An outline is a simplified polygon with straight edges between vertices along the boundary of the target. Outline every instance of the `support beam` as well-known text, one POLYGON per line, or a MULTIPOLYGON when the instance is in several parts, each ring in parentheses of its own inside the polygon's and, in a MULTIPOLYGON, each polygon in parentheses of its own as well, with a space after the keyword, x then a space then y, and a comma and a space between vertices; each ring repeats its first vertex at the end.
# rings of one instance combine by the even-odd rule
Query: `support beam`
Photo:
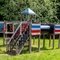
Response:
POLYGON ((55 34, 53 34, 53 42, 52 47, 54 50, 54 46, 55 34))
POLYGON ((58 46, 59 49, 60 47, 60 33, 59 35, 58 46))
POLYGON ((29 51, 31 54, 31 36, 32 38, 31 33, 31 23, 29 21, 29 51))
POLYGON ((11 51, 10 50, 10 48, 8 44, 7 43, 9 41, 6 41, 6 53, 7 52, 11 51))
POLYGON ((18 55, 18 45, 16 43, 16 52, 18 55))
POLYGON ((39 34, 38 43, 38 51, 40 51, 40 36, 39 34))
POLYGON ((33 46, 35 43, 35 37, 33 37, 33 46))
POLYGON ((13 33, 14 31, 14 22, 13 24, 13 33))
POLYGON ((51 34, 49 37, 49 48, 51 45, 51 34))
POLYGON ((45 48, 45 34, 43 34, 43 48, 45 48))
POLYGON ((4 22, 4 26, 3 37, 3 45, 5 45, 5 20, 4 22))

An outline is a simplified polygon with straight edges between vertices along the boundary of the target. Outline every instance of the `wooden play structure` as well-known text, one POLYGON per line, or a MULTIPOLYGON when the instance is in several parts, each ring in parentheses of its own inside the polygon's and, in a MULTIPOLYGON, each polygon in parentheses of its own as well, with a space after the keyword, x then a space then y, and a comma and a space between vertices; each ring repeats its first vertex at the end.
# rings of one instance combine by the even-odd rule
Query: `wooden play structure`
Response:
POLYGON ((14 33, 15 29, 15 25, 19 24, 19 22, 18 21, 14 22, 10 22, 4 21, 5 22, 0 22, 0 35, 2 33, 4 38, 3 39, 3 45, 6 44, 6 40, 9 40, 10 39, 9 34, 10 36, 14 33))
MULTIPOLYGON (((50 39, 49 39, 49 48, 51 43, 51 36, 53 36, 53 43, 52 43, 52 48, 54 48, 54 40, 55 40, 55 35, 59 35, 59 40, 58 40, 58 48, 60 48, 60 25, 56 25, 56 24, 41 24, 42 23, 36 22, 36 13, 31 10, 30 8, 27 8, 26 10, 23 11, 23 12, 21 12, 21 16, 22 16, 22 14, 26 14, 28 18, 27 18, 27 21, 22 21, 22 18, 21 18, 21 21, 18 23, 18 22, 4 22, 4 40, 6 41, 6 52, 10 52, 10 51, 15 50, 17 54, 20 54, 21 52, 24 47, 24 46, 26 42, 28 43, 29 52, 31 52, 32 49, 32 45, 31 45, 32 43, 31 43, 31 40, 33 36, 34 38, 37 37, 38 38, 38 51, 40 51, 40 39, 41 39, 41 35, 43 35, 43 49, 45 47, 45 35, 50 35, 50 39), (33 22, 30 20, 30 15, 33 15, 34 16, 34 22, 33 22), (18 27, 16 28, 16 30, 14 29, 14 26, 15 24, 19 24, 18 27), (8 36, 9 34, 10 36, 8 36), (11 25, 9 26, 9 25, 11 25), (8 28, 8 27, 10 27, 8 28), (11 28, 10 28, 11 27, 11 28), (11 35, 10 34, 11 34, 11 35)), ((33 40, 34 41, 34 40, 33 40)))

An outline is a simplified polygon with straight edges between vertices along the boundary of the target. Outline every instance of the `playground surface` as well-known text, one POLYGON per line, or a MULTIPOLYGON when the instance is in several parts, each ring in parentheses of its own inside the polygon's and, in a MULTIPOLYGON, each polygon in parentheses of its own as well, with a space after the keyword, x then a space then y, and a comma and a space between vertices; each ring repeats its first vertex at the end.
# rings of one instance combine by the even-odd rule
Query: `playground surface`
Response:
MULTIPOLYGON (((25 48, 24 48, 21 55, 16 54, 12 54, 11 56, 11 54, 7 54, 6 52, 6 48, 7 47, 3 46, 3 38, 0 38, 0 60, 60 60, 60 49, 56 48, 59 46, 57 45, 58 41, 56 38, 55 42, 55 46, 53 50, 52 48, 52 44, 51 42, 51 47, 48 46, 49 42, 48 38, 47 40, 46 38, 46 42, 44 50, 42 47, 43 40, 41 40, 41 49, 39 53, 38 51, 37 45, 38 43, 37 44, 38 40, 36 38, 34 46, 33 44, 33 39, 32 42, 32 52, 30 54, 29 51, 25 48)), ((51 41, 52 43, 52 40, 51 41)))

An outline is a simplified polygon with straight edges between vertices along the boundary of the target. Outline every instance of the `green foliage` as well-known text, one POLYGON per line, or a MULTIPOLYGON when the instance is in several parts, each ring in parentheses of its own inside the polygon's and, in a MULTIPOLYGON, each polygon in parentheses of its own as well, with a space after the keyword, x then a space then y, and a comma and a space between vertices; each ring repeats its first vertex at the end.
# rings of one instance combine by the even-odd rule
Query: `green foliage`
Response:
MULTIPOLYGON (((59 5, 60 1, 59 3, 60 0, 0 0, 0 19, 3 20, 9 20, 10 21, 15 20, 13 21, 18 20, 20 20, 20 13, 25 9, 29 7, 30 8, 35 12, 36 12, 36 14, 37 18, 36 16, 37 21, 41 22, 50 23, 56 22, 56 23, 60 22, 59 20, 60 20, 59 16, 60 18, 60 10, 59 12, 60 8, 59 10, 60 3, 59 5), (3 4, 2 5, 2 3, 3 3, 3 4)), ((25 17, 24 18, 25 20, 25 17)))

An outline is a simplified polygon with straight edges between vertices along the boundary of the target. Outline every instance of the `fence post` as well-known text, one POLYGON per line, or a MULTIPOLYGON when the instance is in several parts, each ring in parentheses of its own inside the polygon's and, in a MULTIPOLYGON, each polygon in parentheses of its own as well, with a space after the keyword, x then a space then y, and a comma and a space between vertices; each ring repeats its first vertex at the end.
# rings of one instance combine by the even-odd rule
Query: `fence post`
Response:
POLYGON ((33 46, 35 43, 35 37, 33 37, 33 46))
POLYGON ((39 34, 38 43, 38 51, 40 51, 40 36, 39 34))
POLYGON ((45 48, 45 34, 43 34, 43 48, 45 48))
POLYGON ((29 22, 29 52, 31 52, 31 22, 29 22))
POLYGON ((59 49, 60 47, 60 33, 59 35, 58 46, 59 49))
POLYGON ((3 37, 3 45, 5 45, 5 20, 4 22, 4 26, 3 37))
POLYGON ((51 45, 51 35, 49 35, 49 48, 51 45))
POLYGON ((54 50, 54 46, 55 34, 53 34, 53 42, 52 47, 54 50))

